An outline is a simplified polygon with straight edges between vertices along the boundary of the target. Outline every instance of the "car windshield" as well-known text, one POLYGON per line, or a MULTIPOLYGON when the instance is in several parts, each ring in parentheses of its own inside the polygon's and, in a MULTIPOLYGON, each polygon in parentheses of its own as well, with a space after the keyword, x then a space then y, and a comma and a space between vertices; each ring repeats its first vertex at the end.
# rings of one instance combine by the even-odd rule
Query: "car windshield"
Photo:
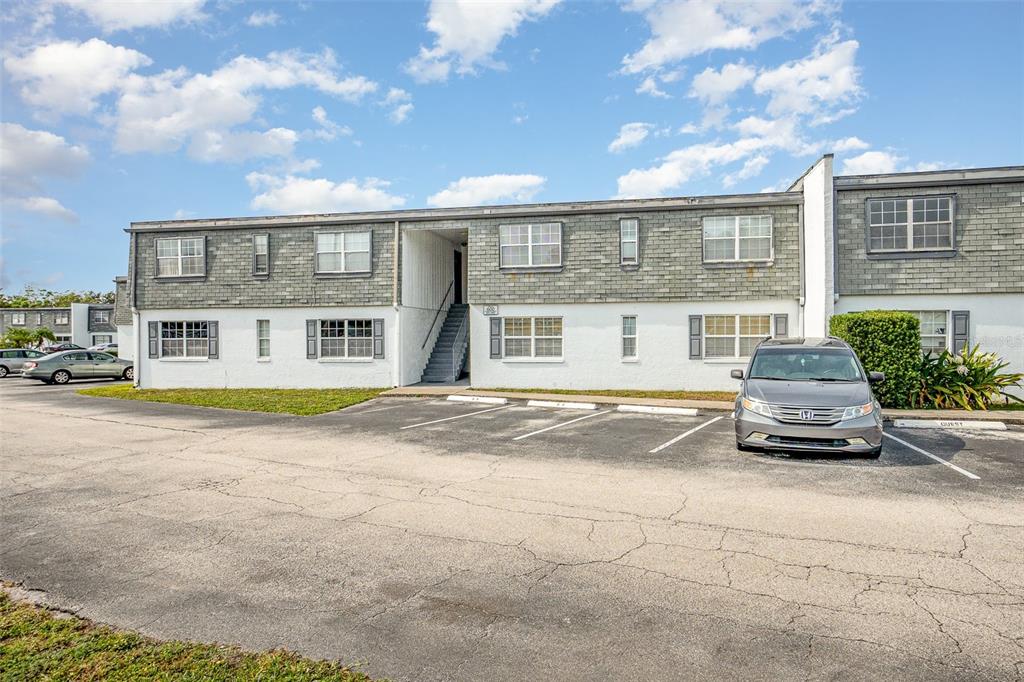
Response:
POLYGON ((786 380, 795 381, 862 381, 862 375, 854 354, 849 350, 837 348, 782 347, 763 347, 758 349, 752 361, 749 378, 754 379, 786 380))

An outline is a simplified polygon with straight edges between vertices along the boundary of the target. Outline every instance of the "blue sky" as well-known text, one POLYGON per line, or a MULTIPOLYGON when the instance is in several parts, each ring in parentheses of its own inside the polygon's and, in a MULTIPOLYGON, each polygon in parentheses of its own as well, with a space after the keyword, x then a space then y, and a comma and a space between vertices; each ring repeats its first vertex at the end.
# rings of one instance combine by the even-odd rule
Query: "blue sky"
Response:
POLYGON ((25 286, 104 289, 127 268, 126 225, 138 220, 770 191, 784 188, 822 153, 834 152, 840 174, 1020 164, 1024 158, 1024 4, 1018 2, 842 3, 821 0, 746 4, 671 0, 610 3, 527 0, 485 4, 468 2, 286 3, 200 0, 136 3, 95 0, 41 0, 0 6, 3 33, 2 116, 2 271, 0 281, 8 292, 25 286))

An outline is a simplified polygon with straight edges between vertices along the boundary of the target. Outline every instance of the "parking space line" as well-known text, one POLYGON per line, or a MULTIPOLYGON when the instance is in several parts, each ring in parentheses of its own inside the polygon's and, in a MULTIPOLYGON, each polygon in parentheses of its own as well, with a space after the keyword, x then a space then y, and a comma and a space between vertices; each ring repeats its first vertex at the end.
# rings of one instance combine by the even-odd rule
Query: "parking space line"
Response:
POLYGON ((506 409, 512 405, 504 405, 502 406, 480 410, 469 413, 410 425, 401 427, 399 430, 403 430, 454 420, 460 419, 498 410, 506 409))
POLYGON ((563 422, 532 432, 515 437, 511 440, 517 441, 555 429, 598 416, 611 412, 613 410, 605 410, 587 415, 563 422))
POLYGON ((724 416, 719 416, 713 418, 666 442, 649 451, 649 454, 654 454, 668 447, 690 435, 724 418, 724 416))
POLYGON ((980 477, 968 471, 957 466, 946 460, 924 450, 908 442, 887 433, 883 433, 884 436, 893 440, 948 467, 969 478, 975 480, 980 480, 980 477))

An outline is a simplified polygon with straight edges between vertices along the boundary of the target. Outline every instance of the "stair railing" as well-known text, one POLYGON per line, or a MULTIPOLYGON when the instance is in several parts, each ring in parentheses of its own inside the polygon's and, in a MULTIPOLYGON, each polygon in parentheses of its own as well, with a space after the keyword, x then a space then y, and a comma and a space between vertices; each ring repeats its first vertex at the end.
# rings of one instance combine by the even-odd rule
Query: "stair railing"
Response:
POLYGON ((452 346, 452 371, 451 375, 454 381, 458 380, 461 373, 461 366, 463 355, 459 350, 463 341, 465 343, 469 317, 468 311, 463 317, 455 337, 452 346))
POLYGON ((421 349, 424 349, 431 336, 433 328, 436 324, 442 310, 443 310, 454 285, 454 277, 448 287, 436 312, 432 322, 425 338, 421 345, 421 349))

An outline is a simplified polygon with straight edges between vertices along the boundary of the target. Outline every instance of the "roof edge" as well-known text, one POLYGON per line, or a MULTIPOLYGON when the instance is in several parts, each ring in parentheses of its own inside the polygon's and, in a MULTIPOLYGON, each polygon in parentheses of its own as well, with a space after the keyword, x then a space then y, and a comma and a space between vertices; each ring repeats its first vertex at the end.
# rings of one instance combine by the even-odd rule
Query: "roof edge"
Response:
POLYGON ((833 180, 837 189, 869 187, 889 187, 925 185, 1024 181, 1024 166, 1002 166, 996 167, 968 168, 865 175, 836 175, 833 180))

